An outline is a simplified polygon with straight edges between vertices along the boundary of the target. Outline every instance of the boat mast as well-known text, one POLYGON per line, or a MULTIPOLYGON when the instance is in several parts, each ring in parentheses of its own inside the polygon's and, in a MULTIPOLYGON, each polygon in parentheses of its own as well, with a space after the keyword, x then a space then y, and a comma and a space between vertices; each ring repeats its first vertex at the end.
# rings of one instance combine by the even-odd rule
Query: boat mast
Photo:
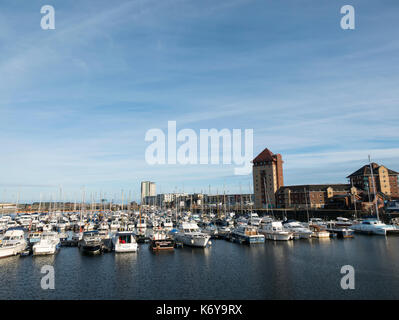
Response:
MULTIPOLYGON (((353 194, 353 198, 355 213, 355 219, 357 219, 357 214, 356 199, 354 192, 353 194)), ((352 181, 352 189, 353 187, 353 179, 352 181)))
POLYGON ((263 177, 264 191, 265 202, 266 208, 266 215, 268 215, 268 205, 267 198, 266 183, 266 178, 265 176, 263 177))
POLYGON ((371 174, 372 185, 373 187, 374 197, 376 210, 377 220, 379 220, 378 203, 378 199, 376 194, 376 190, 374 180, 373 169, 371 164, 370 155, 368 157, 369 163, 371 174))
POLYGON ((307 197, 306 188, 304 188, 304 194, 306 206, 306 209, 308 222, 309 224, 309 213, 308 208, 307 197))
POLYGON ((241 181, 240 184, 240 205, 241 209, 240 207, 241 212, 241 216, 243 213, 243 205, 242 198, 242 194, 241 181))
POLYGON ((39 210, 39 214, 41 211, 41 207, 42 197, 42 193, 40 193, 40 198, 38 212, 39 210))

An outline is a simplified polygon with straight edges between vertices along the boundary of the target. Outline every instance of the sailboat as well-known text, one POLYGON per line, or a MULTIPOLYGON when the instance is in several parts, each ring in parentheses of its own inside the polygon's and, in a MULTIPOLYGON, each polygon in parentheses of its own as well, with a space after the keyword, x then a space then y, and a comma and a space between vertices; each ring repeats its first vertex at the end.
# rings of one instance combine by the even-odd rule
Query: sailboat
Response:
POLYGON ((396 232, 399 230, 393 225, 386 225, 385 223, 381 222, 379 218, 378 201, 377 197, 372 164, 369 155, 369 164, 371 177, 374 196, 375 207, 376 215, 376 219, 367 219, 360 222, 352 225, 350 228, 356 232, 363 233, 381 235, 385 235, 391 231, 396 232))

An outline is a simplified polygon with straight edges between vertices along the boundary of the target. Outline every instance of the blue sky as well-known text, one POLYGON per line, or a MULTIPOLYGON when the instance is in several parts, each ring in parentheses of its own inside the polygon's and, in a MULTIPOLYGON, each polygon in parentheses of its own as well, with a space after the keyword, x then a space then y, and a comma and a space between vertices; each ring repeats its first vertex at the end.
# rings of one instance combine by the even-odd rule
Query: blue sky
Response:
POLYGON ((145 150, 149 143, 144 141, 145 132, 152 128, 166 129, 168 120, 177 120, 177 129, 254 129, 254 155, 266 148, 283 155, 285 184, 326 183, 346 183, 345 177, 366 163, 368 153, 375 161, 399 171, 399 84, 398 1, 350 1, 356 11, 356 30, 340 29, 340 7, 349 3, 341 0, 300 1, 218 0, 111 1, 61 0, 57 1, 15 0, 0 2, 0 140, 2 151, 0 158, 0 200, 15 201, 19 192, 21 201, 37 200, 42 192, 43 199, 56 198, 62 185, 66 199, 79 199, 83 185, 87 192, 107 193, 107 198, 119 198, 122 189, 138 197, 140 180, 157 181, 157 191, 207 191, 212 184, 211 192, 249 192, 252 176, 233 176, 233 166, 179 165, 149 166, 144 159, 145 150), (40 27, 40 7, 45 4, 54 5, 56 17, 56 30, 43 31, 40 27))

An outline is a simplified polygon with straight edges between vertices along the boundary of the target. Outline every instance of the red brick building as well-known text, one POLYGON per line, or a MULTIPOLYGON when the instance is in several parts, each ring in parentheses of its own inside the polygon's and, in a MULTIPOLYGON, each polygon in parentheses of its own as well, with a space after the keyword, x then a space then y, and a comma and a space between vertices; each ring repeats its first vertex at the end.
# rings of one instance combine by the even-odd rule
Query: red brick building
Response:
POLYGON ((350 184, 318 184, 316 185, 299 185, 280 187, 276 193, 276 199, 277 207, 282 208, 296 208, 300 209, 309 208, 323 208, 334 201, 335 203, 338 199, 342 200, 342 207, 350 207, 352 198, 357 194, 356 188, 352 188, 350 184))
POLYGON ((265 148, 253 161, 253 180, 255 204, 255 208, 274 207, 276 206, 275 192, 284 185, 283 174, 283 162, 281 154, 273 154, 269 149, 265 148))
POLYGON ((361 189, 372 194, 380 192, 385 195, 390 197, 394 199, 399 199, 398 177, 399 173, 385 167, 376 163, 371 163, 371 165, 366 165, 357 170, 347 177, 352 185, 359 189, 361 189), (371 174, 371 167, 373 174, 371 174), (372 175, 374 179, 372 179, 372 175))

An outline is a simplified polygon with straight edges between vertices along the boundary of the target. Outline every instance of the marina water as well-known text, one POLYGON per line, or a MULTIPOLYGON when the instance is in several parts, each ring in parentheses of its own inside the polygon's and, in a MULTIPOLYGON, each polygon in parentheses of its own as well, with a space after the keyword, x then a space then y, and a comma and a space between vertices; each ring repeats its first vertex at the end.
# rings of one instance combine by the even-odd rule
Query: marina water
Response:
POLYGON ((63 247, 57 255, 48 256, 8 257, 0 260, 0 299, 254 299, 399 299, 399 237, 356 235, 354 239, 317 239, 279 242, 267 241, 263 244, 248 246, 221 240, 212 240, 212 245, 208 248, 179 248, 169 252, 152 253, 146 244, 141 244, 137 253, 117 254, 113 252, 94 256, 82 255, 76 247, 63 247), (352 265, 355 270, 355 290, 342 290, 340 282, 343 275, 340 271, 343 265, 352 265), (40 283, 43 276, 40 271, 43 265, 53 265, 55 272, 55 289, 42 290, 40 283))

